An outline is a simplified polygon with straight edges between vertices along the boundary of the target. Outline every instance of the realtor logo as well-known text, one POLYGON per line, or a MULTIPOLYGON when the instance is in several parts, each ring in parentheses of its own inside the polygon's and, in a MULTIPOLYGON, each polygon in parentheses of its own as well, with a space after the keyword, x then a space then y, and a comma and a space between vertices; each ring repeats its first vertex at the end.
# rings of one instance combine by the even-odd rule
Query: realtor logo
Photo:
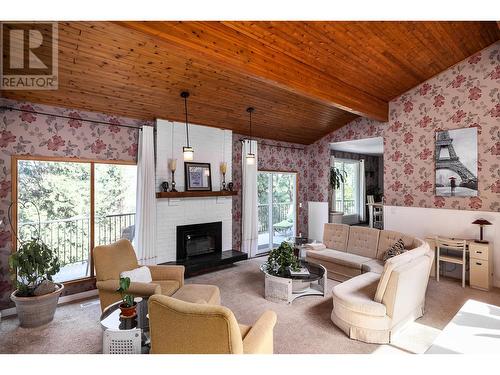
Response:
POLYGON ((54 90, 58 88, 58 35, 57 22, 0 22, 0 40, 2 52, 2 58, 0 62, 0 89, 5 90, 54 90))

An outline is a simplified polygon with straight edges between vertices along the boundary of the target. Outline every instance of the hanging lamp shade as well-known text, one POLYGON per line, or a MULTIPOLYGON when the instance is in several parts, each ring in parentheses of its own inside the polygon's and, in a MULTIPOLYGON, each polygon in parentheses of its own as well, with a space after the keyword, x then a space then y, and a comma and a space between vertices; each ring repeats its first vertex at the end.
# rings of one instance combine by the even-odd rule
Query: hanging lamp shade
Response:
POLYGON ((246 161, 247 165, 254 165, 256 160, 255 155, 252 151, 252 113, 256 110, 252 107, 248 107, 246 111, 249 113, 249 120, 250 140, 250 146, 249 151, 246 156, 246 161))
POLYGON ((185 114, 186 136, 186 146, 183 147, 183 157, 184 161, 192 161, 194 158, 194 151, 193 147, 190 146, 189 139, 189 133, 188 116, 187 99, 189 96, 189 92, 185 91, 183 91, 182 93, 181 91, 181 96, 184 100, 185 114))

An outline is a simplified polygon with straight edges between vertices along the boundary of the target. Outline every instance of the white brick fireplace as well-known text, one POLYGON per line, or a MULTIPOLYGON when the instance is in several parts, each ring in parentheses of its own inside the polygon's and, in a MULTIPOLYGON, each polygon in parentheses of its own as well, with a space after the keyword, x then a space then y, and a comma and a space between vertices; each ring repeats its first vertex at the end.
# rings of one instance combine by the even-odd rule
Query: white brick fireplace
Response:
MULTIPOLYGON (((158 263, 176 261, 176 226, 181 225, 195 224, 222 221, 222 250, 230 250, 232 246, 232 197, 207 197, 198 198, 157 199, 157 236, 156 241, 157 247, 158 263)), ((220 163, 224 161, 227 165, 226 182, 231 181, 232 139, 232 131, 189 124, 190 143, 194 150, 194 162, 206 162, 211 164, 212 184, 212 190, 220 190, 221 182, 220 163)), ((177 169, 175 175, 176 187, 177 191, 184 191, 184 163, 182 151, 182 147, 186 145, 186 133, 185 124, 163 120, 157 120, 156 133, 156 191, 160 191, 160 186, 163 181, 171 182, 171 174, 168 168, 168 159, 177 158, 177 169)))

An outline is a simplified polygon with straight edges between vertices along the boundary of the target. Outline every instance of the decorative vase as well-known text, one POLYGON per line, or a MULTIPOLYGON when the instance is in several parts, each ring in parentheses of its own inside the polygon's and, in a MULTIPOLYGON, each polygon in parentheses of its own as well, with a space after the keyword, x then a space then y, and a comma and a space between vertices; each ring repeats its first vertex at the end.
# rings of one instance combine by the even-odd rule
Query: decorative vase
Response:
POLYGON ((38 296, 33 296, 25 297, 17 296, 17 290, 12 293, 10 297, 14 304, 15 302, 17 314, 21 327, 26 328, 31 328, 40 326, 51 322, 53 319, 60 295, 64 289, 64 285, 62 284, 56 283, 57 289, 50 293, 38 296))

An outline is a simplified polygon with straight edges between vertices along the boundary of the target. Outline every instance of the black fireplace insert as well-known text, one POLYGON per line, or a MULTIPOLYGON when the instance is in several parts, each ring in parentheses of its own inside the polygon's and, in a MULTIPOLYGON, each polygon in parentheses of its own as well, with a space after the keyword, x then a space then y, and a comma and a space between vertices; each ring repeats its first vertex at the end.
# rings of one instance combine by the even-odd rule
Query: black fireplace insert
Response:
POLYGON ((214 222, 210 223, 177 226, 177 244, 176 257, 177 261, 186 260, 210 254, 220 254, 222 251, 222 222, 214 222))

